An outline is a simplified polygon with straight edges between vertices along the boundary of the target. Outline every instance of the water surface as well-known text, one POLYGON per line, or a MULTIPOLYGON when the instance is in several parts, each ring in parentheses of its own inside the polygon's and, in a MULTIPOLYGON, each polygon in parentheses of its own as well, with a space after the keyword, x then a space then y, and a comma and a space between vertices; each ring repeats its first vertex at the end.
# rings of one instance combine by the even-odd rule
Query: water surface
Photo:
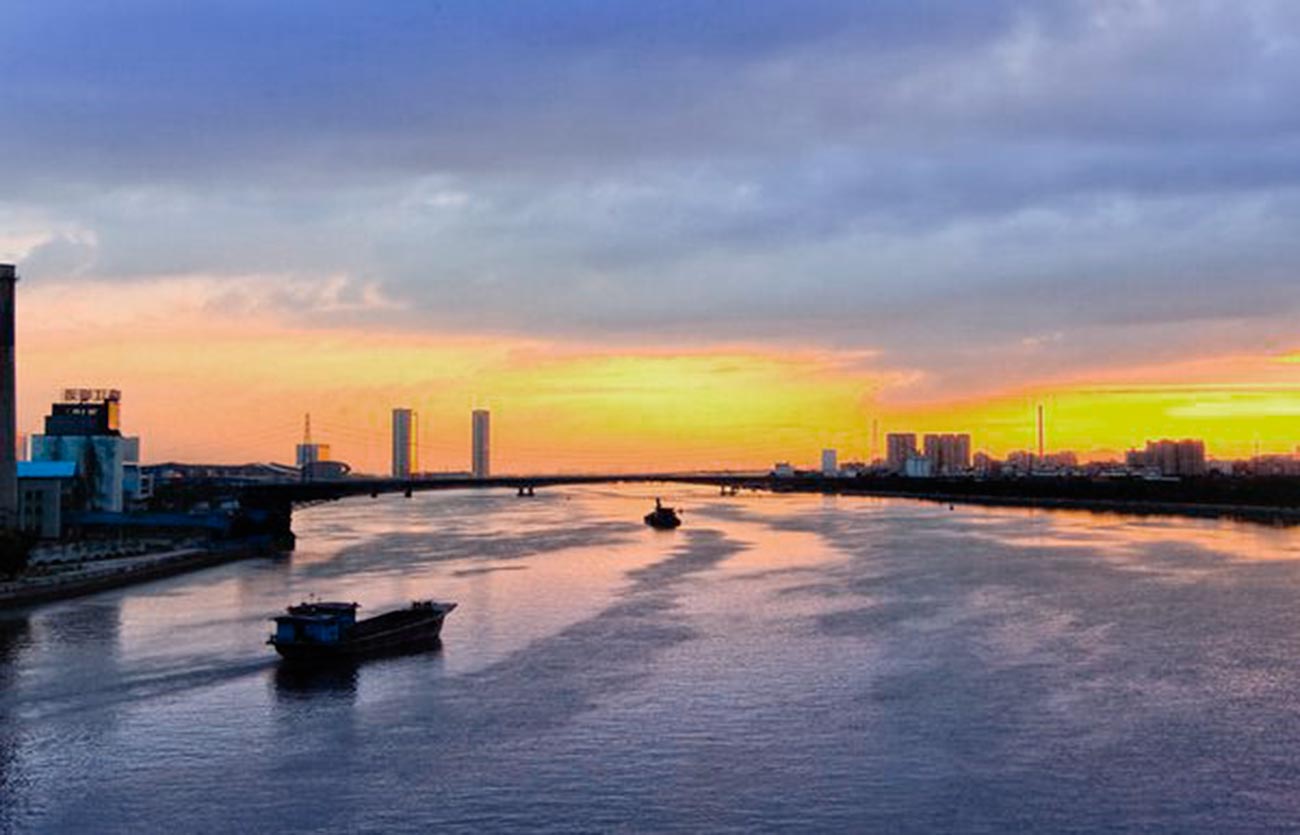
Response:
POLYGON ((665 499, 686 508, 684 528, 658 533, 640 524, 656 488, 547 489, 531 500, 488 490, 351 500, 298 512, 299 550, 286 558, 251 560, 0 618, 0 831, 395 831, 528 829, 538 831, 923 831, 1277 830, 1300 821, 1299 532, 1230 522, 941 505, 894 500, 753 494, 724 498, 696 488, 661 487, 665 499), (352 670, 305 676, 283 671, 265 644, 269 616, 309 594, 360 601, 372 613, 426 596, 456 600, 440 652, 372 661, 352 670))

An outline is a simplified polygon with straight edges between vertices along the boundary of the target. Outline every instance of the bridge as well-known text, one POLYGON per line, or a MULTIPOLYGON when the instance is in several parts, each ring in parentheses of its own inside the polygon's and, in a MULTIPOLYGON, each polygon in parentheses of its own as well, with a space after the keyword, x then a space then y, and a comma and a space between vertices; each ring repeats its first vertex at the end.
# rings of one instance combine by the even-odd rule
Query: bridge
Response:
POLYGON ((503 489, 515 491, 519 496, 533 496, 538 489, 559 486, 623 483, 672 483, 717 486, 722 492, 733 494, 741 489, 770 489, 773 477, 767 472, 728 472, 696 473, 651 473, 544 475, 469 478, 461 476, 438 476, 404 479, 363 477, 339 479, 248 483, 232 488, 242 507, 256 517, 256 525, 261 531, 271 533, 286 544, 293 542, 291 526, 293 508, 351 497, 401 494, 409 497, 417 492, 476 489, 503 489))
POLYGON ((271 504, 304 504, 335 500, 348 497, 400 493, 408 495, 418 492, 442 490, 505 488, 515 490, 534 491, 539 488, 570 485, 622 483, 677 483, 735 487, 759 488, 769 486, 771 477, 768 472, 731 472, 695 473, 586 474, 509 476, 480 478, 456 476, 438 476, 406 479, 386 478, 353 478, 330 480, 289 481, 246 484, 238 490, 242 500, 251 505, 264 506, 271 504))
POLYGON ((216 521, 227 536, 267 538, 282 547, 293 548, 292 516, 293 508, 351 497, 444 490, 505 489, 527 497, 542 488, 570 485, 629 483, 670 483, 714 486, 731 495, 743 489, 777 492, 818 492, 921 499, 951 503, 1086 509, 1128 513, 1154 513, 1251 519, 1273 523, 1300 524, 1300 477, 1209 478, 1175 480, 1083 477, 982 479, 969 476, 916 479, 889 474, 825 475, 808 473, 782 478, 768 472, 717 471, 680 473, 562 474, 491 477, 441 476, 407 479, 361 477, 310 481, 200 481, 187 484, 181 512, 117 515, 111 520, 82 520, 119 528, 124 524, 164 526, 174 517, 194 528, 197 517, 185 509, 202 500, 216 508, 235 498, 241 511, 216 521))
POLYGON ((292 543, 292 507, 354 496, 464 489, 509 489, 528 496, 540 488, 568 485, 623 483, 672 483, 718 486, 725 494, 743 490, 822 492, 924 499, 949 503, 1076 508, 1129 513, 1137 512, 1253 519, 1278 524, 1300 524, 1300 477, 1221 478, 1212 476, 1174 480, 1075 477, 982 479, 967 476, 915 479, 891 475, 824 476, 810 473, 793 479, 755 472, 673 473, 548 475, 483 478, 443 477, 413 479, 357 478, 332 481, 283 482, 244 485, 237 490, 240 504, 258 518, 248 520, 256 532, 272 535, 286 544, 292 543))

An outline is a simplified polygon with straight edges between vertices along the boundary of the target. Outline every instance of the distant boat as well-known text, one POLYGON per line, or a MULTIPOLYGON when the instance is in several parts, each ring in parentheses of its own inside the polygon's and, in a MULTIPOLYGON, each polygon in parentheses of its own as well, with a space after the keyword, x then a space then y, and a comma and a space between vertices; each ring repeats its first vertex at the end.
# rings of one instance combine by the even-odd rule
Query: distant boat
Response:
POLYGON ((681 520, 675 509, 663 506, 660 499, 655 498, 655 510, 645 515, 644 520, 646 524, 657 529, 675 529, 681 525, 681 520))
POLYGON ((360 604, 343 602, 306 602, 286 608, 287 614, 275 617, 276 631, 267 641, 285 660, 306 663, 318 663, 357 658, 390 652, 431 646, 438 641, 444 617, 458 605, 453 602, 426 601, 415 601, 409 607, 358 621, 355 614, 360 604))

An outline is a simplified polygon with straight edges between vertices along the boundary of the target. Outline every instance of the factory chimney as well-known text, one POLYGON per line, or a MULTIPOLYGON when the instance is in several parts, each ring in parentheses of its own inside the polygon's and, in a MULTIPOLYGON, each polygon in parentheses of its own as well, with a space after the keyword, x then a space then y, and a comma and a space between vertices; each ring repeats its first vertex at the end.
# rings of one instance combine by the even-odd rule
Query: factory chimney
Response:
POLYGON ((15 287, 18 277, 13 264, 0 264, 0 528, 11 530, 18 526, 16 391, 15 331, 15 287))
POLYGON ((1045 459, 1045 441, 1044 410, 1043 406, 1040 402, 1037 407, 1037 452, 1040 464, 1045 459))

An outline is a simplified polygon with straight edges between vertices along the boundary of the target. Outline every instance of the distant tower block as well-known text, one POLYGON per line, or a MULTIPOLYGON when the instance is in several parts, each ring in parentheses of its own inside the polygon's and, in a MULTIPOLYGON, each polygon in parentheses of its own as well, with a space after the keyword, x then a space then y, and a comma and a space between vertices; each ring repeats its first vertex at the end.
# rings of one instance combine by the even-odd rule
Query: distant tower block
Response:
POLYGON ((472 412, 472 474, 474 478, 487 478, 490 474, 490 414, 488 410, 479 409, 472 412))
POLYGON ((15 385, 15 288, 18 277, 14 264, 0 264, 0 354, 0 526, 10 530, 18 525, 16 396, 15 385))
POLYGON ((408 408, 394 408, 392 412, 392 477, 401 479, 410 478, 413 472, 418 471, 418 413, 408 408))

